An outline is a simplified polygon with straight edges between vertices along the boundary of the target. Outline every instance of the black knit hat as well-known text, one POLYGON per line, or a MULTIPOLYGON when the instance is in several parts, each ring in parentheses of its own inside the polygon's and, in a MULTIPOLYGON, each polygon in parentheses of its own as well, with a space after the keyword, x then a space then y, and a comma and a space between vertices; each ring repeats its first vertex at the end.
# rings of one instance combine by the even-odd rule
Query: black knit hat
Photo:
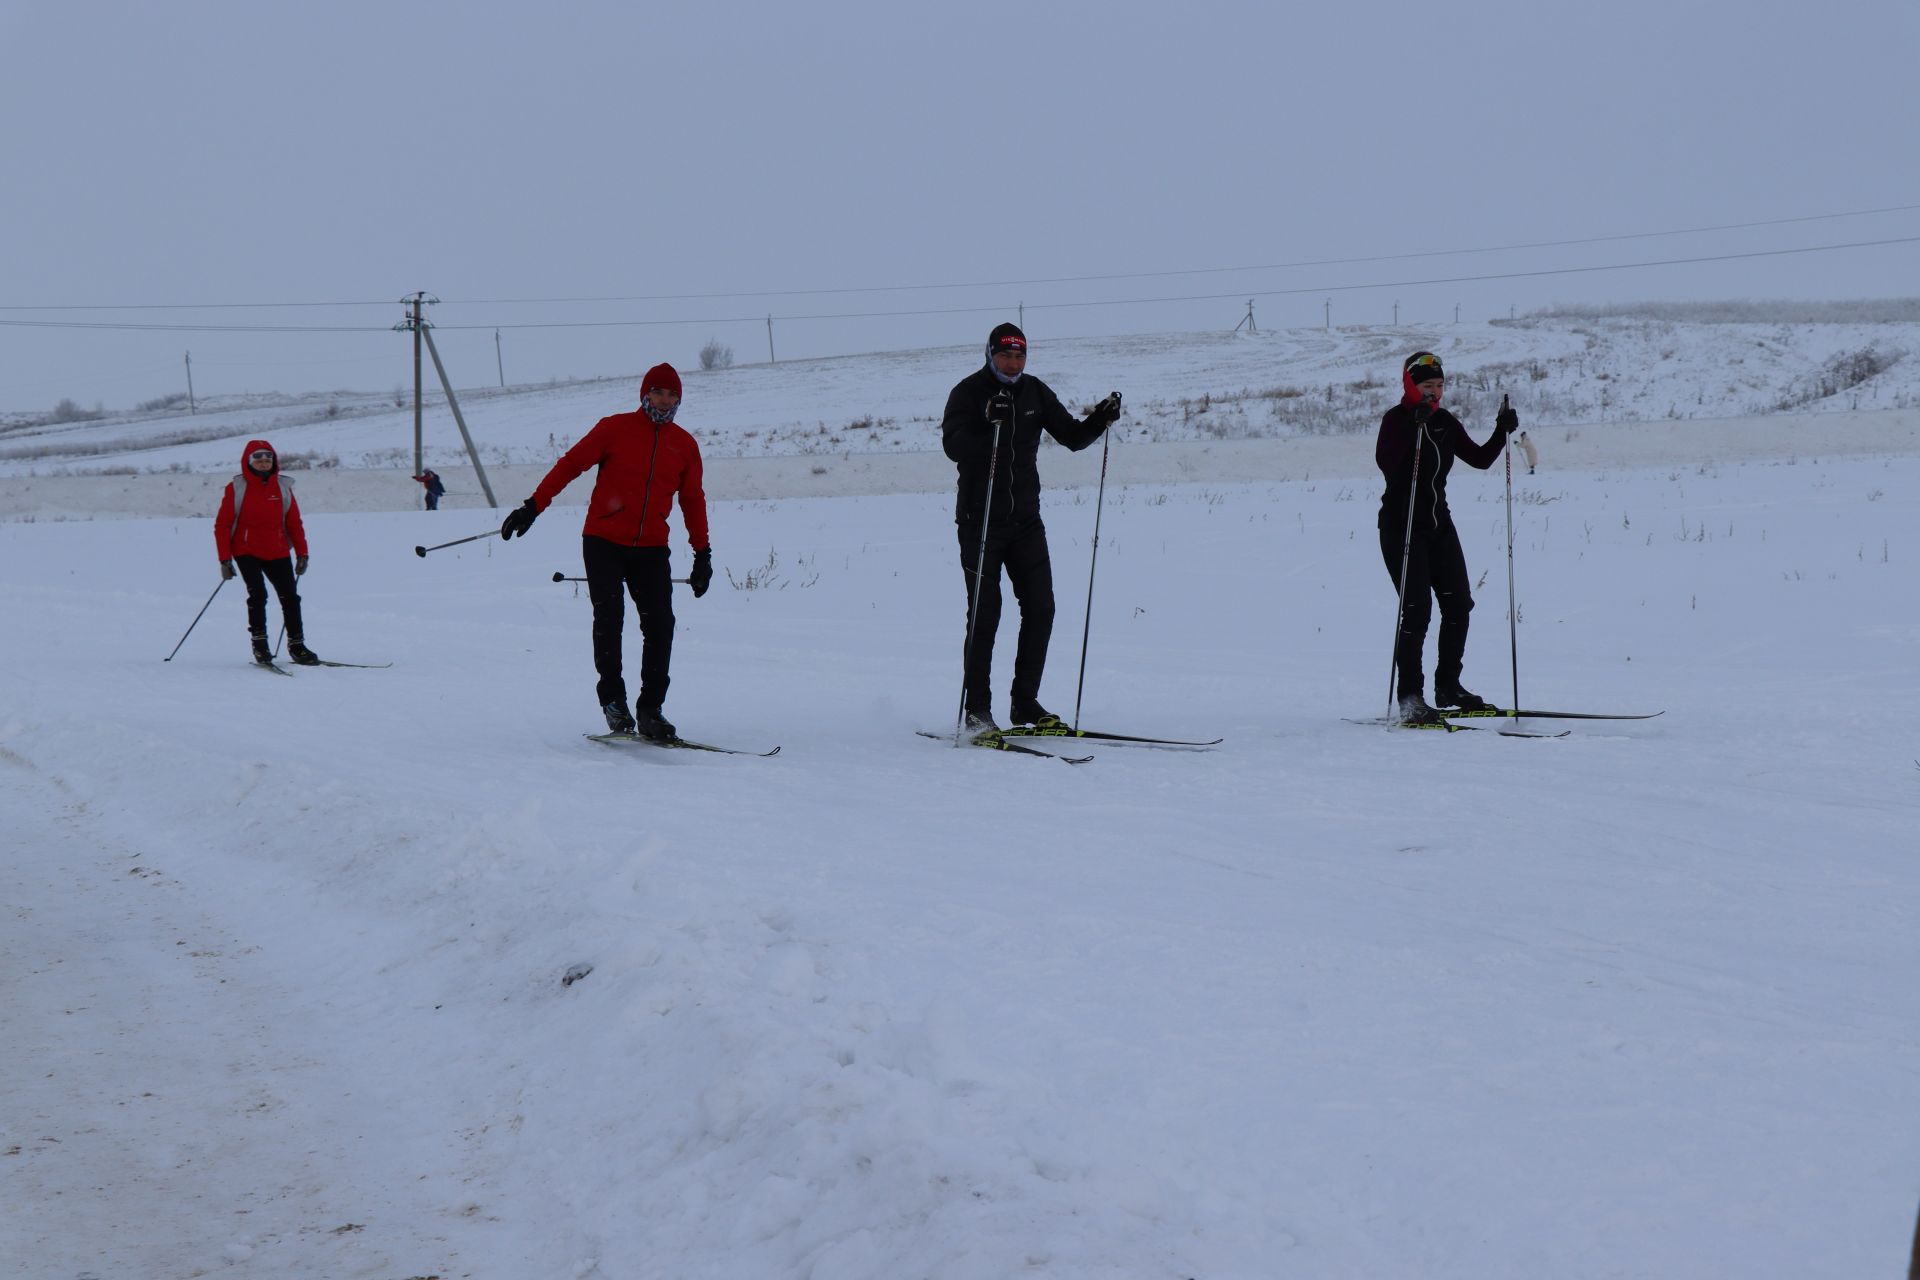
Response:
POLYGON ((1002 323, 994 327, 989 336, 986 353, 990 356, 1002 351, 1012 350, 1024 353, 1027 349, 1027 341, 1021 329, 1012 323, 1002 323))
POLYGON ((1433 353, 1422 351, 1409 356, 1402 367, 1410 384, 1437 379, 1444 379, 1444 371, 1439 358, 1433 353))

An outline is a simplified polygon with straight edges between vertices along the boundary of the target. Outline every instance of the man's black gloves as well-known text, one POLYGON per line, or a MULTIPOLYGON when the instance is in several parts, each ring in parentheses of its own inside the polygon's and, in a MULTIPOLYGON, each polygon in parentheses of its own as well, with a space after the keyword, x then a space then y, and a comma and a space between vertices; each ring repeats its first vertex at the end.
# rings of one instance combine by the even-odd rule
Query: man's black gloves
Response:
POLYGON ((224 560, 220 562, 221 576, 223 581, 232 580, 236 575, 237 570, 235 564, 232 560, 224 560))
POLYGON ((296 577, 303 576, 308 567, 308 557, 305 555, 298 555, 295 561, 295 571, 296 577))
POLYGON ((1510 435, 1518 429, 1519 422, 1517 412, 1510 407, 1507 396, 1503 395, 1502 405, 1496 417, 1496 425, 1498 430, 1506 435, 1510 435))
POLYGON ((711 548, 704 548, 694 551, 693 565, 688 579, 690 587, 695 598, 703 597, 710 585, 713 575, 711 548))
POLYGON ((531 528, 539 513, 534 500, 530 498, 519 507, 510 512, 501 525, 501 536, 503 540, 510 539, 517 534, 524 537, 531 528))
POLYGON ((1002 387, 990 397, 985 406, 985 419, 991 425, 1005 428, 1013 426, 1015 413, 1015 402, 1011 391, 1002 387))
POLYGON ((1106 430, 1121 416, 1122 395, 1117 391, 1112 391, 1088 413, 1084 424, 1097 432, 1106 430))

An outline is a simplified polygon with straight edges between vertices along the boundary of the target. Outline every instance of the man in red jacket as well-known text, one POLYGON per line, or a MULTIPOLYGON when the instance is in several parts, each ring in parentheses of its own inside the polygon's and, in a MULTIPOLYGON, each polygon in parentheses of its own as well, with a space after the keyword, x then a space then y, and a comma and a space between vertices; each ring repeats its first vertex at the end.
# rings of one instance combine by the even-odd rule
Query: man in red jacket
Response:
POLYGON ((642 380, 640 411, 607 416, 557 461, 529 499, 504 519, 501 537, 525 536, 535 520, 572 481, 592 466, 598 470, 583 529, 583 558, 593 612, 593 639, 598 699, 612 733, 634 733, 658 741, 671 740, 677 732, 661 713, 668 686, 674 622, 667 517, 677 494, 694 556, 689 584, 696 599, 704 595, 713 579, 700 451, 693 437, 673 421, 683 393, 680 378, 671 365, 662 363, 649 370, 642 380), (640 693, 633 713, 628 713, 622 668, 623 590, 631 594, 638 610, 643 641, 640 693))
POLYGON ((316 666, 320 660, 304 643, 302 608, 295 581, 308 567, 308 548, 292 481, 280 474, 275 449, 265 440, 252 440, 245 446, 242 471, 227 485, 214 529, 223 580, 239 574, 247 584, 248 625, 255 662, 270 663, 273 657, 266 638, 266 584, 270 582, 281 605, 293 663, 316 666))

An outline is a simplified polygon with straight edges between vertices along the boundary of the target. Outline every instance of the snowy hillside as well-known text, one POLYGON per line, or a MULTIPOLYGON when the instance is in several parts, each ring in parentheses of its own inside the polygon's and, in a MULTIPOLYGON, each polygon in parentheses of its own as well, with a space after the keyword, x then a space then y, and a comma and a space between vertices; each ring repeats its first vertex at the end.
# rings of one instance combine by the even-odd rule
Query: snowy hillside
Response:
MULTIPOLYGON (((1423 346, 1441 353, 1451 374, 1450 401, 1470 423, 1489 416, 1504 393, 1536 428, 1608 422, 1742 418, 1765 414, 1905 409, 1920 402, 1920 323, 1709 323, 1626 317, 1569 317, 1424 328, 1350 328, 1049 341, 1037 333, 1033 368, 1071 404, 1085 406, 1115 387, 1125 392, 1130 411, 1125 438, 1143 442, 1214 441, 1370 431, 1395 395, 1401 358, 1423 346)), ((687 367, 684 418, 712 457, 910 452, 937 448, 934 430, 948 388, 980 362, 972 347, 910 351, 703 372, 687 367)), ((211 404, 198 415, 118 416, 88 423, 36 424, 20 417, 0 429, 0 475, 73 471, 231 471, 247 438, 270 437, 293 467, 393 469, 412 465, 412 410, 391 396, 302 397, 281 403, 211 404)), ((545 464, 604 414, 634 407, 638 371, 628 377, 556 386, 461 391, 462 408, 487 466, 545 464)), ((444 471, 466 464, 458 432, 437 390, 426 427, 428 463, 444 471)))
MULTIPOLYGON (((248 666, 237 584, 216 591, 208 518, 83 518, 123 506, 126 475, 67 478, 55 500, 22 475, 49 459, 16 456, 19 506, 0 524, 0 1253, 11 1275, 315 1280, 1599 1280, 1602 1277, 1898 1275, 1920 1197, 1920 411, 1761 422, 1663 421, 1602 430, 1526 418, 1548 448, 1540 473, 1513 477, 1517 663, 1509 651, 1504 471, 1456 467, 1450 487, 1477 598, 1466 681, 1537 707, 1665 713, 1645 722, 1581 722, 1559 740, 1389 731, 1347 720, 1383 710, 1394 601, 1374 534, 1370 438, 1206 439, 1207 422, 1267 430, 1268 402, 1235 390, 1371 379, 1369 414, 1408 335, 1343 333, 1042 346, 1035 366, 1071 399, 1128 391, 1107 485, 1082 720, 1098 729, 1225 738, 1198 752, 1092 747, 1084 767, 951 746, 964 611, 943 458, 859 497, 806 487, 846 466, 854 430, 922 456, 946 386, 972 366, 959 350, 688 377, 687 418, 719 452, 799 449, 813 423, 840 459, 801 455, 758 497, 715 502, 715 589, 679 598, 669 713, 689 737, 766 749, 772 760, 607 747, 596 730, 586 602, 557 572, 578 573, 583 484, 524 539, 411 550, 498 518, 401 509, 415 486, 389 473, 311 477, 308 638, 323 657, 395 664, 285 677, 248 666)), ((1526 397, 1609 387, 1611 412, 1738 384, 1699 407, 1779 402, 1794 381, 1875 335, 1686 330, 1670 362, 1650 332, 1587 338, 1557 325, 1417 335, 1446 353, 1464 392, 1475 368, 1541 361, 1562 372, 1515 386, 1526 397)), ((1072 715, 1100 451, 1042 457, 1060 617, 1042 700, 1072 715)), ((543 466, 552 446, 626 404, 626 383, 473 398, 469 421, 502 457, 543 466)), ((96 424, 157 446, 116 457, 70 433, 60 467, 203 468, 215 482, 262 424, 235 410, 226 437, 159 447, 192 421, 96 424)), ((385 468, 411 420, 393 413, 267 430, 288 451, 385 468)), ((1912 396, 1904 360, 1855 390, 1912 396)))

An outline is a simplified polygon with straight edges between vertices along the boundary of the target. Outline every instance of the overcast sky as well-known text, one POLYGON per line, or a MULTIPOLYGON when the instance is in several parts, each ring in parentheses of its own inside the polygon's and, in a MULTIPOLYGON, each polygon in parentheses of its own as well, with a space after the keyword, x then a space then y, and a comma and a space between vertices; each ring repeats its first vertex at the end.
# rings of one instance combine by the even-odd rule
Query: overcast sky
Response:
POLYGON ((662 358, 691 369, 709 337, 765 361, 768 313, 781 359, 976 341, 1022 302, 1042 375, 1047 337, 1233 327, 1253 296, 1260 327, 1356 323, 1473 321, 1554 302, 1777 297, 1829 299, 1920 295, 1920 243, 1654 268, 1423 285, 1447 278, 1920 237, 1920 210, 1549 248, 1279 268, 1272 265, 1615 236, 1918 205, 1920 7, 1911 0, 1675 0, 1286 3, 778 4, 239 3, 113 4, 0 0, 0 410, 46 408, 62 397, 116 407, 183 388, 188 349, 199 393, 337 388, 389 391, 412 377, 399 297, 423 289, 444 300, 429 313, 457 386, 494 384, 496 324, 508 381, 635 373, 662 358), (264 333, 44 328, 49 322, 350 327, 367 332, 264 333), (31 308, 339 302, 364 306, 122 311, 31 308), (731 295, 613 302, 526 303, 519 300, 731 295), (529 329, 566 321, 673 323, 529 329))

